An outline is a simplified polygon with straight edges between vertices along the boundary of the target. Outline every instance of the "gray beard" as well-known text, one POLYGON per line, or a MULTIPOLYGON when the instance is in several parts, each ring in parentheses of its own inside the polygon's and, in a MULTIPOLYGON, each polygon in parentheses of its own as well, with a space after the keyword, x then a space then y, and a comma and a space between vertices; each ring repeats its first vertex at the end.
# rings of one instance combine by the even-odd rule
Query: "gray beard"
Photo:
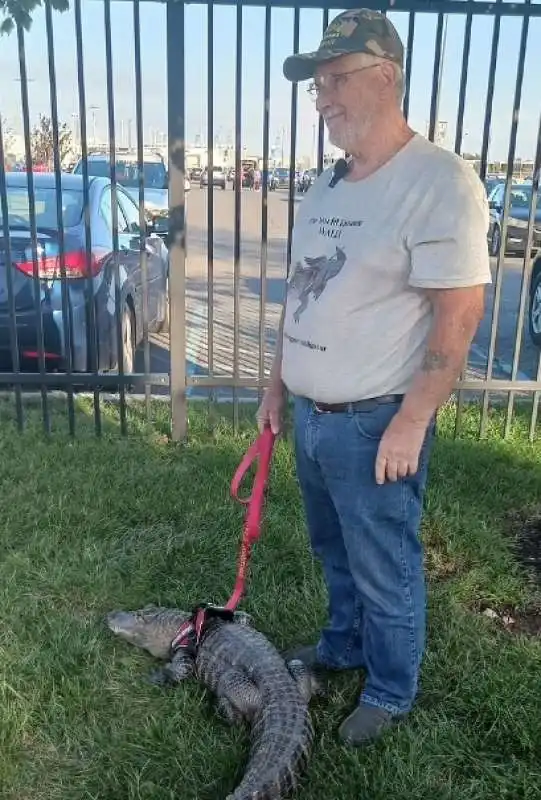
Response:
POLYGON ((329 140, 333 145, 347 153, 355 153, 359 148, 359 144, 363 142, 372 127, 373 118, 373 114, 368 114, 362 119, 342 126, 340 130, 331 134, 329 130, 329 140))

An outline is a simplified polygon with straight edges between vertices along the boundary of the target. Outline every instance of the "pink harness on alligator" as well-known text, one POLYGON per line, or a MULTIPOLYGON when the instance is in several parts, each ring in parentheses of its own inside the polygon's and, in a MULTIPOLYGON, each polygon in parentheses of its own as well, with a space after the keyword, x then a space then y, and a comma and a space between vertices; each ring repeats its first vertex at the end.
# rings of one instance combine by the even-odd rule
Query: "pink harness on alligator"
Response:
POLYGON ((188 646, 198 645, 207 617, 212 615, 231 618, 245 592, 247 570, 253 543, 259 538, 261 531, 261 523, 266 489, 275 438, 270 428, 266 428, 253 443, 244 456, 233 478, 230 489, 232 497, 247 507, 238 564, 237 575, 234 589, 226 605, 222 607, 204 603, 198 605, 190 619, 181 625, 171 644, 171 653, 188 646), (259 459, 251 495, 246 498, 241 498, 238 493, 242 481, 255 459, 259 459))

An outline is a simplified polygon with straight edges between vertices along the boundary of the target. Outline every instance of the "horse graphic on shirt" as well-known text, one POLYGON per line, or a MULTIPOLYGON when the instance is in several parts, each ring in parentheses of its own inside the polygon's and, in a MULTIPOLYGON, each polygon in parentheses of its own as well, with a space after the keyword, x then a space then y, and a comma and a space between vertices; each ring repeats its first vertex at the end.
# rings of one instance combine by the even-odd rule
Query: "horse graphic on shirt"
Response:
POLYGON ((298 260, 288 282, 288 291, 296 290, 300 304, 294 313, 293 318, 297 324, 301 315, 307 307, 311 294, 315 301, 321 296, 328 282, 340 272, 346 261, 345 251, 336 246, 336 252, 330 258, 324 255, 315 257, 305 257, 304 260, 307 266, 303 266, 298 260))

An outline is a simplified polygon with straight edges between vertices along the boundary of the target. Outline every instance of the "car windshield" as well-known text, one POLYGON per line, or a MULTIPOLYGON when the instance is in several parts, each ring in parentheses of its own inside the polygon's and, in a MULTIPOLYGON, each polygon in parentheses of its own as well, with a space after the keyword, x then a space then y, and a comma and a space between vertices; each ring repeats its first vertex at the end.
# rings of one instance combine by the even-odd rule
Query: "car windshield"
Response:
MULTIPOLYGON (((139 186, 139 179, 138 164, 136 161, 117 159, 115 163, 115 174, 116 180, 120 185, 130 188, 135 188, 139 186)), ((144 184, 146 188, 167 188, 166 170, 162 162, 143 162, 143 166, 144 184)), ((110 177, 110 163, 108 159, 90 158, 88 161, 88 172, 90 176, 97 177, 110 177)), ((80 162, 75 171, 75 172, 82 175, 82 163, 80 162)))
MULTIPOLYGON (((515 207, 524 208, 528 208, 530 204, 532 196, 532 185, 518 185, 511 188, 511 195, 510 204, 515 207)), ((537 203, 538 207, 541 207, 541 189, 537 195, 537 203)))
POLYGON ((285 169, 276 169, 275 172, 279 177, 288 177, 289 175, 289 170, 284 168, 285 169))
MULTIPOLYGON (((51 228, 56 229, 58 225, 56 198, 56 191, 54 187, 48 188, 34 187, 36 228, 51 228)), ((7 192, 8 222, 10 226, 30 228, 29 192, 26 186, 8 187, 7 192)), ((64 188, 62 192, 62 225, 67 228, 76 226, 82 220, 83 208, 83 193, 76 190, 68 190, 64 188)))

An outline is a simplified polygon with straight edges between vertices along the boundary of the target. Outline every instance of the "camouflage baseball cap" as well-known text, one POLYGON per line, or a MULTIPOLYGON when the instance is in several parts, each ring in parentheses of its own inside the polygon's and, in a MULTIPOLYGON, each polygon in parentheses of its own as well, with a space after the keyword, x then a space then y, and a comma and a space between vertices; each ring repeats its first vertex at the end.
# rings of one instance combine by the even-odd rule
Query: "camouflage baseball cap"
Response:
POLYGON ((310 53, 292 55, 285 60, 283 67, 285 77, 291 81, 296 82, 311 79, 318 64, 332 60, 342 55, 354 53, 364 53, 388 59, 403 67, 404 50, 402 42, 395 28, 385 15, 369 9, 355 9, 341 13, 329 24, 324 33, 318 49, 310 53))

